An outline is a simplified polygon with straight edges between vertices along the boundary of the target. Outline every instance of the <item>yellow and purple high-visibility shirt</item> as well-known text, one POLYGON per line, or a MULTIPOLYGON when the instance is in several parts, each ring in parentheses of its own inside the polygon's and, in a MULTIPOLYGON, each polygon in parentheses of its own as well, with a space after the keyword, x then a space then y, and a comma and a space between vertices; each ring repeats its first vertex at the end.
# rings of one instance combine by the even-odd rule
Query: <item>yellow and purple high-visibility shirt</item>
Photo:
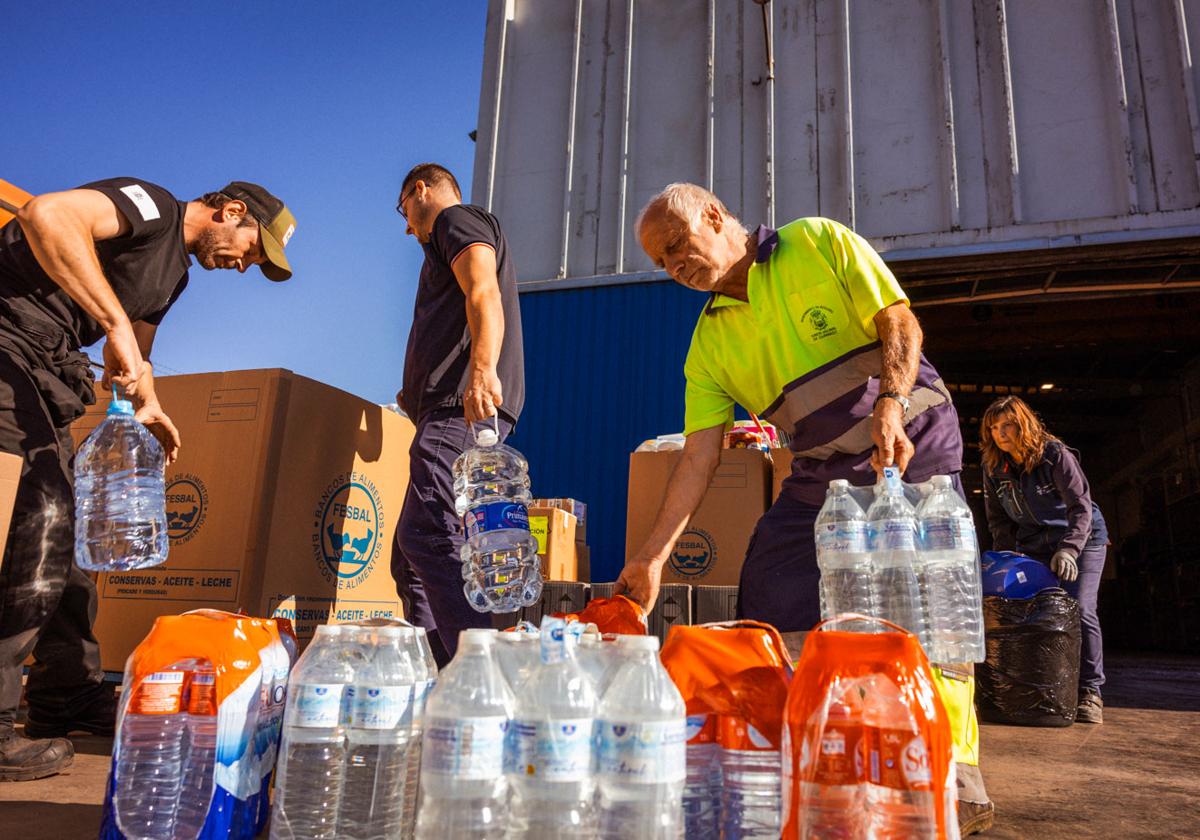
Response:
MULTIPOLYGON (((873 483, 871 418, 882 366, 882 350, 873 316, 890 305, 908 300, 890 270, 865 240, 836 221, 816 217, 797 220, 776 231, 760 226, 756 258, 749 271, 746 302, 715 293, 698 319, 685 365, 685 434, 732 423, 735 402, 790 433, 795 457, 786 490, 803 502, 821 504, 829 480, 842 477, 859 486, 873 483)), ((957 416, 946 387, 935 370, 922 354, 905 428, 916 449, 905 478, 912 482, 961 470, 962 442, 957 416)))

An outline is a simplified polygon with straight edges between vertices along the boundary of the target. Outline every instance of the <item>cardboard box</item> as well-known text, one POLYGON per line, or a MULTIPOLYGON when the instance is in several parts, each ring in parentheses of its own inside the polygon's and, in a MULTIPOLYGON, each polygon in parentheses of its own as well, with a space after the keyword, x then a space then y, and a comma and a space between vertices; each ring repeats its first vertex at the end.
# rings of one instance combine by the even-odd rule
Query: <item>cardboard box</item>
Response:
POLYGON ((695 586, 693 590, 693 620, 695 624, 700 624, 731 621, 735 619, 739 586, 695 586))
MULTIPOLYGON (((291 618, 302 642, 310 638, 317 624, 401 616, 402 610, 390 572, 393 535, 405 494, 413 424, 402 416, 339 390, 279 368, 166 377, 155 382, 161 403, 181 432, 182 446, 178 460, 167 468, 167 507, 171 549, 165 565, 140 571, 102 574, 98 580, 100 599, 96 628, 105 670, 121 670, 130 651, 144 637, 156 616, 206 607, 291 618)), ((98 403, 71 428, 77 443, 102 421, 109 400, 101 395, 98 403)))
POLYGON ((0 180, 0 227, 11 221, 15 214, 32 196, 27 192, 5 181, 0 180))
MULTIPOLYGON (((736 585, 754 527, 766 509, 770 477, 770 461, 763 452, 755 450, 722 450, 721 460, 702 502, 678 541, 663 571, 662 582, 714 585, 736 585)), ((648 536, 663 499, 670 474, 682 455, 679 451, 633 453, 630 458, 626 559, 639 549, 648 536)))
POLYGON ((583 609, 589 599, 589 586, 584 582, 546 581, 538 603, 524 609, 521 615, 523 619, 539 625, 543 616, 558 613, 578 613, 583 609))
POLYGON ((575 548, 577 571, 577 576, 580 581, 590 581, 591 577, 590 549, 586 544, 582 543, 577 540, 575 544, 575 548))
POLYGON ((654 608, 647 617, 648 634, 656 636, 664 642, 671 626, 692 624, 692 601, 691 586, 686 584, 665 584, 661 587, 659 598, 654 608))
POLYGON ((613 597, 615 585, 614 581, 604 583, 590 583, 590 596, 588 600, 600 598, 609 598, 613 597))
POLYGON ((547 507, 530 507, 528 511, 530 528, 538 543, 538 553, 542 563, 542 572, 545 580, 574 581, 579 579, 577 564, 575 536, 576 520, 574 516, 559 508, 547 507))
POLYGON ((577 519, 575 540, 579 543, 586 543, 587 511, 587 504, 574 499, 555 498, 557 499, 533 499, 532 507, 553 507, 561 509, 573 515, 577 519))
POLYGON ((6 545, 24 460, 21 456, 9 453, 0 453, 0 556, 2 556, 6 545))
POLYGON ((791 450, 786 448, 776 448, 771 451, 772 481, 771 494, 769 500, 770 505, 779 497, 782 483, 791 473, 793 454, 791 450))

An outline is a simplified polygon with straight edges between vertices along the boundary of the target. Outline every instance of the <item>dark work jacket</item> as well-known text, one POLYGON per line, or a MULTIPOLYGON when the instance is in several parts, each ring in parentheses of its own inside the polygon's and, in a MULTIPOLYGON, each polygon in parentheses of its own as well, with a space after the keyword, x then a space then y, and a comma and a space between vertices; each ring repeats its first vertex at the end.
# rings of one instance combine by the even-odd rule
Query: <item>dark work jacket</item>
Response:
POLYGON ((1042 459, 1032 470, 1025 472, 1006 455, 994 471, 984 471, 984 495, 988 524, 996 550, 1015 550, 1040 560, 1048 560, 1058 549, 1070 549, 1077 557, 1085 547, 1107 544, 1108 536, 1103 516, 1090 495, 1090 487, 1079 463, 1077 453, 1057 440, 1046 444, 1042 459))

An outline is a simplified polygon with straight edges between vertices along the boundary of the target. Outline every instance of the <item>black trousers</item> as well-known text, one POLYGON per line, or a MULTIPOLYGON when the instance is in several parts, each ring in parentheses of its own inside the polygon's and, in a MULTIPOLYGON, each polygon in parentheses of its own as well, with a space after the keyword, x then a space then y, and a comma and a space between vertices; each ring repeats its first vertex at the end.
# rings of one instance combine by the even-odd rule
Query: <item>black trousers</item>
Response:
POLYGON ((20 700, 22 663, 32 654, 35 659, 25 692, 31 707, 55 716, 68 713, 75 704, 86 704, 102 686, 99 648, 92 631, 97 605, 96 584, 73 563, 74 509, 73 486, 73 447, 67 424, 57 424, 27 365, 0 351, 0 450, 23 457, 22 472, 7 542, 0 567, 0 735, 12 727, 20 700))

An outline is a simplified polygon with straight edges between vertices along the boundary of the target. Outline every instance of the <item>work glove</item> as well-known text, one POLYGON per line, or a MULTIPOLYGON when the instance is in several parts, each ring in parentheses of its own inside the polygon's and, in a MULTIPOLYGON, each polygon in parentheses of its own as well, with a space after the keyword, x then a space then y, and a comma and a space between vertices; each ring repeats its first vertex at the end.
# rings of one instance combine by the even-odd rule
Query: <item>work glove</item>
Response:
POLYGON ((1070 549, 1059 549, 1053 556, 1050 562, 1050 568, 1062 582, 1074 582, 1078 576, 1078 566, 1076 556, 1070 549))

